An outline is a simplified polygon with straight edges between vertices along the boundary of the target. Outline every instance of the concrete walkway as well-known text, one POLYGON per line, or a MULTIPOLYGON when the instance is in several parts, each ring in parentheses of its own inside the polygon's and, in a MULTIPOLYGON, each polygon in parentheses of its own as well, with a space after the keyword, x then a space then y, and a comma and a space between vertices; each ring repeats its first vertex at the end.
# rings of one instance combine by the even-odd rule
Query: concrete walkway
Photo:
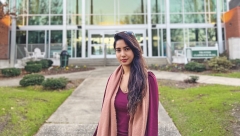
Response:
MULTIPOLYGON (((71 96, 69 96, 63 104, 59 107, 39 130, 36 136, 74 136, 78 135, 83 136, 91 136, 93 133, 99 120, 102 101, 104 91, 107 80, 110 75, 116 67, 97 67, 95 70, 75 73, 67 74, 46 76, 46 78, 53 77, 60 77, 64 76, 70 79, 85 79, 79 87, 75 89, 71 96)), ((160 102, 158 115, 159 117, 159 136, 178 136, 180 135, 177 129, 160 102)), ((240 79, 229 78, 198 75, 199 77, 199 82, 203 83, 212 84, 220 84, 229 85, 240 86, 240 79)), ((174 73, 170 72, 154 71, 152 72, 156 75, 157 79, 166 79, 177 80, 182 81, 188 77, 193 74, 174 73)), ((0 86, 18 86, 19 82, 21 78, 17 79, 0 80, 0 86)))

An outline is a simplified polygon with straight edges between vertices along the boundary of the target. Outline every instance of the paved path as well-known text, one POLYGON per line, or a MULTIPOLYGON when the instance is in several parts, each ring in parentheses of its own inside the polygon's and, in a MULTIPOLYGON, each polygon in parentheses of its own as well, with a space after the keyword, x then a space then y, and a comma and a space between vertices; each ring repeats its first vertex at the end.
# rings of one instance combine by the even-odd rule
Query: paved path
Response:
MULTIPOLYGON (((85 79, 66 100, 52 115, 46 122, 39 130, 36 136, 74 136, 78 135, 83 136, 91 136, 95 129, 99 119, 103 95, 106 83, 108 78, 113 71, 117 67, 97 67, 95 70, 75 73, 67 74, 46 76, 47 78, 52 77, 60 77, 64 76, 70 79, 85 79)), ((159 136, 176 136, 180 135, 177 129, 160 102, 158 115, 159 117, 159 136)), ((199 76, 199 82, 203 83, 216 84, 232 85, 236 86, 240 86, 240 79, 229 78, 197 75, 199 76)), ((188 74, 157 71, 152 71, 156 75, 157 79, 166 79, 177 80, 182 81, 188 77, 193 74, 188 74)), ((19 82, 20 78, 19 79, 9 80, 0 80, 0 86, 17 86, 19 82)))

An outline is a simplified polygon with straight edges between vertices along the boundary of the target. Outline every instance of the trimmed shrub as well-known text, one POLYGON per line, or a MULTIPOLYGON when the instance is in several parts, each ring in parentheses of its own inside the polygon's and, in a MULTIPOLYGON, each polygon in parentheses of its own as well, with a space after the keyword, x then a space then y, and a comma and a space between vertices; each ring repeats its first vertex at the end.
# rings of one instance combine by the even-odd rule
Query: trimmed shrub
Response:
POLYGON ((206 70, 206 66, 203 64, 195 62, 190 62, 185 65, 185 69, 189 71, 201 72, 206 70))
POLYGON ((19 76, 21 72, 22 71, 18 68, 6 68, 1 70, 2 75, 6 77, 10 77, 19 76))
POLYGON ((45 59, 48 61, 48 67, 51 67, 53 63, 53 61, 49 59, 45 59))
POLYGON ((26 62, 27 65, 38 64, 43 64, 39 61, 30 61, 26 62))
POLYGON ((42 68, 45 69, 49 67, 49 65, 48 60, 44 59, 39 61, 41 62, 42 65, 42 68))
POLYGON ((197 76, 190 76, 190 78, 185 79, 184 82, 187 83, 197 83, 197 80, 200 78, 197 76))
POLYGON ((50 90, 62 89, 66 87, 68 80, 67 78, 61 77, 59 78, 49 78, 44 81, 43 81, 42 85, 44 88, 45 89, 52 89, 50 90))
POLYGON ((231 60, 231 61, 234 66, 234 68, 239 68, 240 66, 240 59, 233 59, 235 60, 231 60))
POLYGON ((25 87, 26 86, 41 85, 44 80, 44 76, 39 74, 29 74, 25 76, 24 75, 23 79, 21 79, 19 83, 20 85, 25 87))
POLYGON ((209 68, 216 72, 226 72, 234 65, 225 57, 215 57, 211 59, 208 61, 208 64, 209 68))
POLYGON ((41 71, 42 69, 42 64, 30 64, 25 66, 25 70, 29 73, 36 73, 41 71))

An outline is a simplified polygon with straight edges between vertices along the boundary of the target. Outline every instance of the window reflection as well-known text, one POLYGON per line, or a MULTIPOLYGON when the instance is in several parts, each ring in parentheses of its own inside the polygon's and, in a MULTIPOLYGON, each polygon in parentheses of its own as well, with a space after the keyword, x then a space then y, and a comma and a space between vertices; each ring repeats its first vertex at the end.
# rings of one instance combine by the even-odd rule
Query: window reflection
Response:
POLYGON ((182 7, 183 3, 182 5, 182 0, 170 0, 169 4, 170 2, 170 13, 181 13, 182 11, 182 7))
POLYGON ((185 22, 186 23, 205 23, 205 14, 185 14, 185 20, 184 18, 185 22))
MULTIPOLYGON (((27 0, 16 0, 17 11, 19 15, 24 14, 28 13, 27 12, 27 0)), ((11 5, 10 4, 10 6, 11 6, 11 5)))
POLYGON ((109 16, 111 15, 93 15, 89 16, 86 16, 86 24, 97 25, 113 25, 115 24, 114 17, 113 15, 109 16))
POLYGON ((183 23, 183 18, 182 14, 170 14, 170 23, 183 23))
POLYGON ((17 23, 17 25, 21 26, 25 26, 27 23, 27 17, 23 16, 18 16, 17 23))
POLYGON ((165 0, 151 0, 151 12, 154 13, 164 13, 165 11, 165 0))
POLYGON ((67 17, 67 24, 70 25, 78 25, 82 24, 81 20, 82 22, 82 17, 78 15, 70 15, 68 16, 67 17))
POLYGON ((17 31, 16 34, 16 43, 19 44, 26 44, 26 31, 17 31))
POLYGON ((205 12, 204 3, 204 1, 200 0, 184 0, 184 12, 205 12))
POLYGON ((39 43, 44 43, 45 41, 44 42, 45 36, 45 31, 29 31, 28 34, 28 42, 29 44, 34 43, 34 44, 39 43))
POLYGON ((63 20, 62 17, 63 16, 51 16, 51 25, 62 25, 63 23, 63 21, 61 20, 63 20))
POLYGON ((205 28, 200 28, 202 29, 198 28, 193 28, 188 30, 189 36, 188 34, 189 38, 189 46, 191 47, 195 47, 195 46, 199 47, 203 47, 206 46, 206 32, 205 28))
POLYGON ((54 52, 60 53, 62 49, 62 30, 52 30, 51 33, 50 37, 51 35, 50 43, 51 41, 50 50, 50 56, 52 59, 53 55, 53 51, 54 52))
POLYGON ((63 12, 63 0, 51 0, 51 9, 50 7, 51 11, 51 14, 62 14, 63 12))
POLYGON ((47 16, 29 16, 29 20, 28 24, 31 25, 48 25, 49 23, 49 17, 47 16))
POLYGON ((67 14, 81 14, 82 12, 82 0, 68 0, 67 3, 67 14))
POLYGON ((48 14, 49 12, 49 5, 48 7, 49 3, 49 0, 29 0, 29 13, 32 14, 48 14))
POLYGON ((158 56, 158 41, 159 39, 158 34, 158 30, 157 29, 153 29, 152 32, 152 56, 158 56))
POLYGON ((118 0, 119 4, 119 9, 120 13, 118 14, 129 14, 142 13, 146 13, 145 9, 144 8, 144 4, 145 0, 136 0, 132 1, 128 0, 118 0))
POLYGON ((99 14, 97 15, 101 14, 99 15, 109 14, 113 14, 114 12, 114 0, 86 0, 86 14, 88 15, 99 14))
POLYGON ((112 44, 113 44, 114 38, 113 40, 114 34, 105 34, 104 37, 104 43, 106 46, 106 54, 109 55, 115 55, 115 51, 112 44))
POLYGON ((144 20, 145 15, 126 15, 124 16, 120 16, 120 24, 145 24, 145 18, 144 20))

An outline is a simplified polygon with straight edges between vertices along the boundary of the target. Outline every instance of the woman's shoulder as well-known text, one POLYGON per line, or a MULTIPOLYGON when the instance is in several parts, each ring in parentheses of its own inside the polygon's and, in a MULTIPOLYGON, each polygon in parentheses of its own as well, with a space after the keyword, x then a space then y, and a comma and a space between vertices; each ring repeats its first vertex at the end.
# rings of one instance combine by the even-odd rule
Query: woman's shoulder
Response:
POLYGON ((148 71, 148 79, 150 77, 151 78, 155 78, 156 80, 156 77, 152 71, 148 71))

